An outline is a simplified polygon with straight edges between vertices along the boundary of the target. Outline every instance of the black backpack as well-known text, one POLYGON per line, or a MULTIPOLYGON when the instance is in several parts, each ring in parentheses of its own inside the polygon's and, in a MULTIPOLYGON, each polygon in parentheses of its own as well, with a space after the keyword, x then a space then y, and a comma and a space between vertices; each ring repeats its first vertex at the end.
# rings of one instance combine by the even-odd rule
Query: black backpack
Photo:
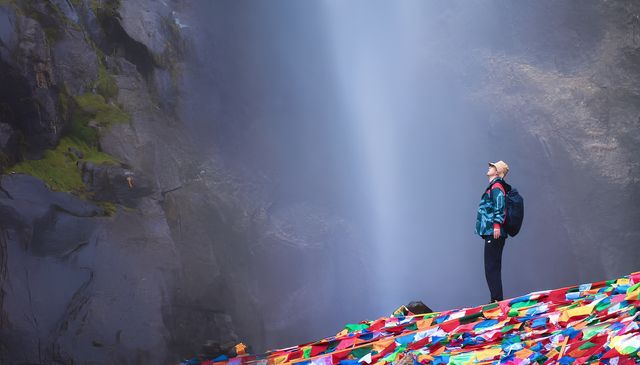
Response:
POLYGON ((524 214, 524 207, 523 198, 515 188, 513 188, 503 180, 500 180, 496 182, 502 186, 506 193, 506 209, 507 211, 505 223, 505 229, 508 235, 512 237, 516 236, 519 232, 522 225, 524 214))

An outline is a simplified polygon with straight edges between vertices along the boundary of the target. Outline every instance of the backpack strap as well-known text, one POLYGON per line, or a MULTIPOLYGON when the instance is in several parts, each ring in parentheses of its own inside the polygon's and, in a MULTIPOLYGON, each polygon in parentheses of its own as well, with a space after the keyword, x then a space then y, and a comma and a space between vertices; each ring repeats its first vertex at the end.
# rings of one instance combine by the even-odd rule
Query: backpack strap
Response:
POLYGON ((497 187, 498 188, 505 194, 505 196, 507 195, 504 187, 502 183, 498 180, 488 187, 490 188, 487 189, 487 193, 490 194, 490 191, 495 188, 497 187))
MULTIPOLYGON (((507 209, 506 202, 507 194, 501 180, 499 180, 490 185, 489 189, 487 190, 487 194, 491 195, 490 194, 491 190, 497 187, 498 188, 504 193, 505 197, 505 215, 503 221, 503 222, 499 224, 501 225, 506 223, 507 213, 507 209)), ((495 223, 493 228, 499 228, 495 225, 499 223, 495 223)))
POLYGON ((506 197, 506 192, 504 187, 500 182, 496 182, 490 187, 489 191, 495 188, 496 187, 498 187, 505 195, 506 197))

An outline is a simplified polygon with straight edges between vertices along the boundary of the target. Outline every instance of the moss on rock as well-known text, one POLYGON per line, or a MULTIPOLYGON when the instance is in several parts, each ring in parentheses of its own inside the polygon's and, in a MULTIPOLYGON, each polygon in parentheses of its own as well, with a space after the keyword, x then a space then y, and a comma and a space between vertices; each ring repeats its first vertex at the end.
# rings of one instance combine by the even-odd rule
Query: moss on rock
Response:
POLYGON ((120 0, 90 0, 89 4, 92 10, 96 16, 103 16, 118 17, 118 10, 120 7, 120 0))
POLYGON ((75 116, 80 122, 85 121, 87 122, 92 119, 96 121, 100 127, 108 127, 114 124, 121 123, 126 123, 130 121, 130 116, 119 107, 112 103, 108 103, 102 95, 88 93, 75 97, 79 110, 75 116))
POLYGON ((70 192, 83 196, 87 193, 85 185, 83 183, 81 173, 77 165, 78 161, 82 160, 99 164, 114 164, 119 163, 114 158, 72 137, 63 137, 55 149, 46 151, 43 158, 39 160, 26 160, 21 162, 9 169, 11 172, 28 174, 37 177, 46 183, 52 190, 70 192), (81 154, 82 158, 78 157, 78 152, 81 154))
POLYGON ((107 100, 116 98, 118 93, 118 87, 116 82, 113 76, 109 73, 108 73, 101 60, 100 61, 98 67, 98 78, 95 85, 97 92, 101 95, 107 100))
POLYGON ((97 203, 103 210, 104 214, 108 216, 113 216, 117 211, 117 206, 113 202, 105 201, 101 201, 97 203))

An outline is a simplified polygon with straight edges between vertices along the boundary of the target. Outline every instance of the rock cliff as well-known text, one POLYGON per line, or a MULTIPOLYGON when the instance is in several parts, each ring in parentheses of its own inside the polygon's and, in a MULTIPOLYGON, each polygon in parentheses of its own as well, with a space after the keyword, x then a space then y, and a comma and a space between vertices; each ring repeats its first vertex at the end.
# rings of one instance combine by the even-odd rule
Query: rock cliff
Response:
MULTIPOLYGON (((271 267, 265 258, 313 262, 315 254, 351 235, 347 224, 314 206, 302 205, 274 211, 263 180, 235 176, 214 160, 198 159, 175 111, 181 67, 189 41, 181 34, 177 15, 185 4, 181 2, 135 1, 5 1, 0 8, 0 165, 4 173, 0 182, 0 240, 2 244, 0 312, 0 363, 74 364, 81 363, 135 364, 172 363, 198 352, 205 341, 229 342, 242 337, 260 349, 271 329, 265 327, 260 305, 274 291, 260 284, 278 281, 302 287, 295 277, 255 280, 271 267), (300 227, 308 224, 319 228, 309 236, 300 227)), ((292 327, 286 310, 271 318, 285 329, 292 327)), ((289 301, 294 306, 312 306, 308 297, 302 295, 289 301)), ((329 289, 338 284, 329 282, 323 285, 329 289)))

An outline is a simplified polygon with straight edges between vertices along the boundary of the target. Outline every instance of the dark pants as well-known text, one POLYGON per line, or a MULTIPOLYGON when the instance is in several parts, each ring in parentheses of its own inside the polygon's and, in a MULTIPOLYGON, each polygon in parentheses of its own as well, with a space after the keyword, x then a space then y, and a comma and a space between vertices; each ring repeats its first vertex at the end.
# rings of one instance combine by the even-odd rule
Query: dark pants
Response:
POLYGON ((485 241, 484 254, 485 275, 490 292, 491 297, 491 301, 499 301, 503 300, 503 294, 501 278, 501 264, 502 254, 505 243, 505 236, 498 239, 494 239, 493 236, 484 236, 485 241))

